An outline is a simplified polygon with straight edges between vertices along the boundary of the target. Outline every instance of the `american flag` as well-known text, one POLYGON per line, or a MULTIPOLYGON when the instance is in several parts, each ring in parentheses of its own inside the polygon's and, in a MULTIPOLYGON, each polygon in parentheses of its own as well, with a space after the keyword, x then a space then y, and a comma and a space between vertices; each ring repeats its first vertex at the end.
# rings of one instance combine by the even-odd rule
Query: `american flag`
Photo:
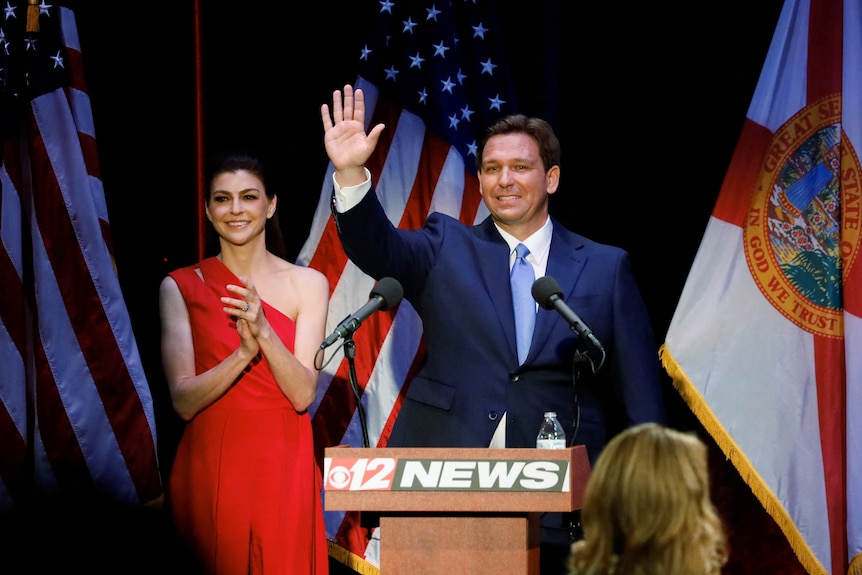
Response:
POLYGON ((862 140, 862 12, 858 0, 785 0, 732 160, 661 350, 665 367, 688 404, 786 536, 807 573, 813 575, 862 574, 862 382, 862 235, 860 231, 860 147, 862 140))
POLYGON ((43 498, 97 499, 108 503, 131 504, 158 502, 163 494, 157 455, 153 403, 115 267, 105 195, 101 179, 92 113, 87 91, 74 9, 58 4, 23 0, 6 2, 0 22, 0 127, 3 148, 0 157, 0 281, 0 439, 0 512, 18 512, 43 498))
MULTIPOLYGON (((485 127, 496 118, 518 110, 492 3, 486 0, 380 1, 371 17, 370 34, 359 55, 359 76, 353 86, 365 91, 369 126, 382 122, 387 126, 368 165, 375 188, 391 221, 405 230, 419 227, 431 211, 447 213, 469 225, 488 216, 479 192, 474 161, 477 143, 485 127)), ((422 324, 409 302, 403 301, 393 309, 373 314, 354 335, 356 380, 361 388, 370 447, 384 447, 412 374, 423 353, 422 324)), ((330 212, 332 165, 323 176, 320 198, 308 238, 296 261, 325 272, 332 287, 328 331, 368 301, 374 280, 357 269, 344 255, 330 212)), ((340 444, 362 447, 364 442, 343 348, 337 348, 321 374, 319 395, 312 409, 317 449, 340 444)), ((332 556, 362 573, 379 569, 378 540, 363 527, 357 514, 326 511, 326 523, 332 556)))

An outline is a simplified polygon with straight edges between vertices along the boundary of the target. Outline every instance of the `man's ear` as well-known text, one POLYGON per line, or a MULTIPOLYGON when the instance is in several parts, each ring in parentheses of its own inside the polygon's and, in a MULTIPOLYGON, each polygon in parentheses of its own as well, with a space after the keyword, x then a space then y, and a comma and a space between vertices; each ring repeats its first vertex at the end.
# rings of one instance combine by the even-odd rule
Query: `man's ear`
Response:
POLYGON ((557 165, 551 167, 548 171, 546 175, 547 183, 547 193, 552 194, 556 192, 559 184, 560 174, 560 167, 557 165))

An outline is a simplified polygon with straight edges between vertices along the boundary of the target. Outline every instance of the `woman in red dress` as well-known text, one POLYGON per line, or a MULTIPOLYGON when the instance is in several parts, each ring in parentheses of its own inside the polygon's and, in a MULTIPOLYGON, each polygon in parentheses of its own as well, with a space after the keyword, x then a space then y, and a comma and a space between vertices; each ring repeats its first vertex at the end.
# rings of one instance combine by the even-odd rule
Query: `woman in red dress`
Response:
POLYGON ((315 456, 309 409, 316 397, 318 374, 313 358, 324 336, 329 297, 329 281, 320 271, 290 263, 278 254, 284 251, 275 216, 277 195, 266 188, 261 162, 250 154, 219 157, 210 177, 205 212, 218 236, 219 253, 191 266, 175 270, 162 281, 159 291, 162 359, 173 407, 185 423, 168 481, 167 504, 176 533, 206 574, 327 575, 328 555, 321 501, 321 472, 315 456))

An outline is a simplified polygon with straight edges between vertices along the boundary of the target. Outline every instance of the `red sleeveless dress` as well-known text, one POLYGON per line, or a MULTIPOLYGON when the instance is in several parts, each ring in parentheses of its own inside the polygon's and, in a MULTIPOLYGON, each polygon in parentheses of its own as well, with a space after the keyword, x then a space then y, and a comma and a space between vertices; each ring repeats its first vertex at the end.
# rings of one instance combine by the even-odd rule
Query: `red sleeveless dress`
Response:
MULTIPOLYGON (((254 360, 227 393, 185 425, 168 479, 167 503, 178 538, 188 545, 205 573, 222 575, 255 574, 277 575, 328 574, 328 553, 321 499, 321 471, 315 459, 311 421, 308 412, 297 413, 278 387, 264 357, 254 360)), ((176 270, 169 274, 177 283, 188 308, 195 351, 196 373, 202 373, 215 365, 240 345, 234 319, 223 312, 220 297, 227 295, 226 283, 240 284, 240 280, 216 258, 208 258, 196 265, 176 270), (201 269, 203 281, 194 270, 201 269)), ((263 301, 267 319, 288 349, 293 349, 296 323, 263 301)))

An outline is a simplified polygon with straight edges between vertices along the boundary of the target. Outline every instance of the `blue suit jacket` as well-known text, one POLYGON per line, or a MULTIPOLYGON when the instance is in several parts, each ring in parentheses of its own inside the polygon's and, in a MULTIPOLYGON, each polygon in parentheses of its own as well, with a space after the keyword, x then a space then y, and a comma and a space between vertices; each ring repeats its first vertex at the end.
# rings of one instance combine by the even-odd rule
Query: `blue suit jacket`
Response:
POLYGON ((363 271, 376 279, 390 275, 404 286, 404 294, 422 319, 427 355, 410 384, 387 445, 391 447, 487 447, 503 413, 507 413, 507 447, 536 447, 536 436, 545 411, 554 410, 566 430, 569 444, 585 444, 592 463, 611 436, 627 425, 648 421, 666 422, 658 349, 645 306, 636 284, 627 253, 619 248, 600 244, 565 229, 555 220, 546 274, 555 278, 562 288, 566 302, 590 329, 608 353, 604 366, 594 376, 589 369, 575 379, 576 334, 556 310, 539 309, 530 353, 523 366, 518 365, 509 274, 509 248, 490 218, 470 227, 449 216, 433 212, 421 229, 405 231, 391 225, 372 188, 357 206, 341 214, 332 209, 346 254, 363 271))

